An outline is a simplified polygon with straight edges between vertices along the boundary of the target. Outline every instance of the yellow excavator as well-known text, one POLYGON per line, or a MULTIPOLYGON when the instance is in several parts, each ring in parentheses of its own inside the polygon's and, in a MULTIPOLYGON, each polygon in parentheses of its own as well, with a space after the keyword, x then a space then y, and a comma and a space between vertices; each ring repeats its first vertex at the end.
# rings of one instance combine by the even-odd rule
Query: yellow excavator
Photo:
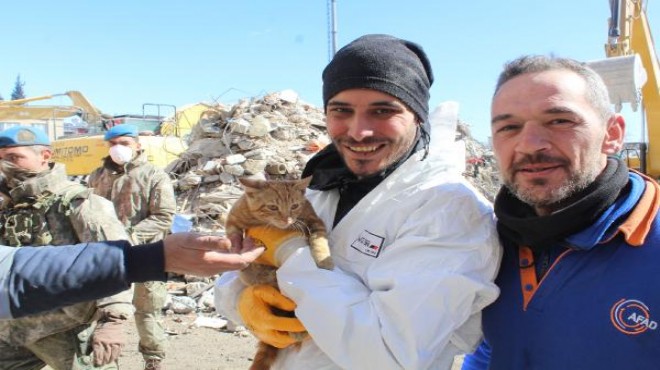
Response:
MULTIPOLYGON (((68 92, 0 102, 0 130, 18 124, 42 127, 51 140, 54 154, 54 160, 65 164, 69 176, 80 176, 89 174, 102 163, 101 159, 108 155, 108 148, 103 139, 103 132, 114 125, 126 123, 136 124, 141 131, 140 140, 150 162, 163 168, 185 150, 187 146, 183 137, 196 122, 182 121, 168 122, 168 132, 161 134, 162 116, 144 116, 145 105, 155 105, 159 108, 163 105, 149 104, 143 105, 143 115, 129 115, 113 116, 104 114, 97 108, 79 91, 68 91, 68 92), (76 116, 87 123, 85 135, 67 135, 64 129, 64 119, 76 116), (52 99, 66 95, 71 101, 72 105, 36 105, 31 103, 52 99)), ((173 117, 180 117, 175 107, 173 117)))
POLYGON ((642 123, 644 136, 642 142, 627 142, 621 155, 628 160, 629 167, 637 169, 656 179, 660 178, 660 82, 660 68, 646 12, 647 0, 609 0, 611 15, 609 22, 608 40, 605 46, 606 59, 587 63, 602 75, 610 93, 610 98, 619 111, 623 103, 630 103, 633 110, 640 106, 642 110, 642 123))
POLYGON ((7 101, 0 101, 0 122, 10 123, 24 123, 28 122, 34 126, 41 126, 52 141, 65 134, 62 121, 66 118, 70 117, 77 116, 83 121, 87 122, 89 127, 101 130, 107 126, 112 117, 102 113, 79 91, 68 91, 64 93, 48 95, 34 97, 7 101), (62 96, 68 97, 71 101, 71 105, 41 105, 27 104, 39 101, 50 100, 62 96))

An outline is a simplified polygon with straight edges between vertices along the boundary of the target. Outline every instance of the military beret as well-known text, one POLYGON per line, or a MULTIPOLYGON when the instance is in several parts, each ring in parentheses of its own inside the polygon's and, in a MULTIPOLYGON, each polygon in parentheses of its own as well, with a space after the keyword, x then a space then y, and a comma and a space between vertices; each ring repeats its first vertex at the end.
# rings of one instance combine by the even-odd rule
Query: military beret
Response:
POLYGON ((47 134, 42 129, 28 126, 14 126, 0 132, 0 148, 11 147, 26 146, 41 145, 50 146, 51 144, 47 134))
POLYGON ((123 136, 138 137, 138 130, 135 125, 125 124, 120 124, 111 128, 105 133, 104 140, 108 141, 109 140, 118 137, 123 136))

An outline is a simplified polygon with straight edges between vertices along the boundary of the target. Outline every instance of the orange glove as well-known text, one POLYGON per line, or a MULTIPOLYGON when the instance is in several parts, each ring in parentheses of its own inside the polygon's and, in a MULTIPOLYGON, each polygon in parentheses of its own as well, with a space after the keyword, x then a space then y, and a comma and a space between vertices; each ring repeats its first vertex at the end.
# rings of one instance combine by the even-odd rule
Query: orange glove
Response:
POLYGON ((302 232, 295 230, 283 230, 265 226, 251 228, 247 230, 247 234, 254 242, 258 246, 264 246, 266 249, 264 253, 254 261, 255 262, 276 267, 281 266, 291 254, 301 247, 305 247, 308 242, 307 238, 302 232))
POLYGON ((261 341, 278 348, 285 348, 300 341, 302 335, 306 330, 300 321, 294 317, 290 317, 278 316, 273 313, 274 309, 289 311, 293 311, 296 305, 293 301, 284 296, 275 288, 269 285, 255 285, 246 288, 241 294, 238 301, 238 309, 243 321, 251 332, 261 341))

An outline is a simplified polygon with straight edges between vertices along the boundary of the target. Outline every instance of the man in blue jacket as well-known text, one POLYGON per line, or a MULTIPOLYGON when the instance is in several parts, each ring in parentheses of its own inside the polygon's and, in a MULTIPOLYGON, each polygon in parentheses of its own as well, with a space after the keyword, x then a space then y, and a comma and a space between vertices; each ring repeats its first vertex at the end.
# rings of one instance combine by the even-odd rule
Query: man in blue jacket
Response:
POLYGON ((498 81, 492 103, 492 134, 493 148, 504 184, 495 201, 498 228, 504 247, 504 257, 496 282, 501 289, 501 296, 483 312, 484 343, 475 354, 466 358, 463 369, 583 369, 657 369, 660 363, 660 333, 657 322, 660 318, 660 268, 660 229, 657 213, 660 202, 660 188, 654 180, 628 169, 623 161, 615 157, 622 147, 625 129, 624 118, 612 112, 606 87, 596 72, 575 60, 541 56, 525 56, 507 64, 498 81))
POLYGON ((205 276, 244 268, 263 252, 263 247, 256 248, 253 244, 244 243, 244 249, 236 253, 228 253, 230 242, 225 237, 205 236, 193 233, 175 233, 158 242, 131 247, 129 241, 113 241, 52 247, 29 247, 17 248, 0 246, 0 320, 15 318, 51 310, 72 304, 105 297, 127 289, 132 282, 165 281, 167 272, 205 276))

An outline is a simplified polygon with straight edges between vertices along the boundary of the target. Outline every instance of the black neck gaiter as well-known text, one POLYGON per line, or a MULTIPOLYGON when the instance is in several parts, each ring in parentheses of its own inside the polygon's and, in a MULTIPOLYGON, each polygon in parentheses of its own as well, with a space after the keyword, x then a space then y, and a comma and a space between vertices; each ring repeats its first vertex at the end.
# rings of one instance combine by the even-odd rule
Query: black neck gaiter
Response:
POLYGON ((515 197, 506 187, 502 187, 495 200, 494 209, 498 219, 497 224, 498 231, 503 238, 511 240, 518 245, 528 246, 537 252, 550 248, 567 237, 591 225, 617 198, 628 182, 628 169, 622 160, 615 158, 608 158, 607 166, 601 174, 586 188, 563 201, 567 206, 549 215, 538 216, 532 207, 515 197))

